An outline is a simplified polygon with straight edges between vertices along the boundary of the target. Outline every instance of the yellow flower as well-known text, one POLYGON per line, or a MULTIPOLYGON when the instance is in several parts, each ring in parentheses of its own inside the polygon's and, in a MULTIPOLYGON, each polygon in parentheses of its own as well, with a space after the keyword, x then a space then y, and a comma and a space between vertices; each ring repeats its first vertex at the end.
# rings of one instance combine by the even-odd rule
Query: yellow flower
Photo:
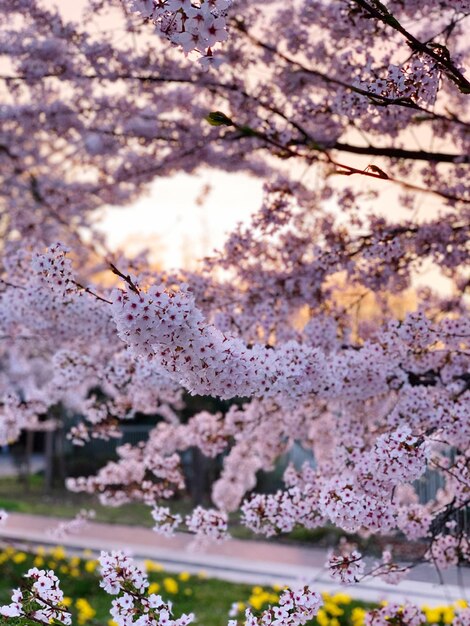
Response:
POLYGON ((27 557, 25 553, 21 552, 17 552, 13 557, 12 559, 14 563, 19 564, 25 561, 27 557))
POLYGON ((324 609, 332 616, 337 617, 335 616, 340 616, 344 614, 344 610, 339 607, 331 601, 327 601, 324 605, 324 609))
POLYGON ((70 558, 69 559, 69 563, 71 567, 79 567, 81 562, 81 560, 79 557, 75 556, 70 558))
POLYGON ((323 608, 320 608, 316 616, 316 619, 319 625, 320 626, 329 626, 330 622, 329 618, 327 614, 323 608))
POLYGON ((114 620, 110 619, 109 619, 107 623, 107 626, 118 626, 118 625, 114 620))
POLYGON ((433 623, 443 622, 445 624, 452 624, 454 617, 454 610, 453 606, 446 606, 430 607, 426 605, 422 607, 422 609, 428 622, 433 623))
POLYGON ((360 607, 357 607, 353 609, 351 614, 352 626, 363 626, 365 622, 365 620, 366 610, 360 607))
POLYGON ((68 573, 69 569, 67 566, 63 565, 61 567, 60 565, 59 571, 64 574, 68 573))
POLYGON ((44 563, 44 558, 41 556, 36 556, 34 560, 33 561, 33 565, 38 568, 42 568, 41 567, 44 563))
POLYGON ((57 562, 55 560, 51 560, 47 563, 47 567, 49 567, 51 569, 55 569, 57 566, 57 562))
POLYGON ((96 615, 96 611, 93 608, 85 598, 80 598, 76 600, 75 605, 78 611, 77 620, 79 625, 82 626, 96 615))
POLYGON ((352 600, 351 596, 345 593, 341 592, 337 593, 331 597, 331 601, 337 604, 350 604, 352 600))
POLYGON ((459 608, 466 608, 468 607, 468 603, 464 600, 463 599, 459 599, 454 602, 454 605, 459 608))
POLYGON ((36 554, 42 556, 44 556, 46 553, 46 551, 44 547, 42 546, 38 546, 36 549, 36 554))
POLYGON ((7 547, 3 552, 1 556, 1 560, 0 562, 3 563, 7 561, 11 558, 12 558, 16 551, 10 547, 7 547))
POLYGON ((248 604, 252 606, 254 609, 258 610, 267 605, 271 604, 275 604, 278 602, 279 598, 278 594, 270 592, 258 586, 252 588, 252 594, 248 600, 248 604))
POLYGON ((151 594, 158 593, 158 592, 160 589, 160 584, 156 582, 151 582, 148 589, 148 593, 151 594))
POLYGON ((80 570, 77 568, 72 568, 70 571, 70 575, 75 578, 79 578, 81 573, 80 574, 80 570))
POLYGON ((65 596, 64 597, 62 601, 62 603, 65 607, 69 607, 72 605, 73 601, 71 597, 65 596))
POLYGON ((452 606, 445 606, 447 607, 443 607, 442 615, 442 619, 445 625, 446 624, 452 624, 454 617, 454 611, 452 606))
POLYGON ((178 577, 182 582, 185 582, 189 580, 190 578, 190 573, 185 571, 183 572, 181 572, 178 577))
POLYGON ((85 562, 85 570, 90 573, 96 572, 94 571, 96 570, 98 563, 98 561, 94 560, 89 560, 85 562))
POLYGON ((65 549, 61 546, 57 546, 51 551, 51 555, 54 559, 58 560, 62 560, 66 558, 66 553, 65 549))
POLYGON ((198 572, 198 578, 201 579, 207 579, 208 576, 206 571, 202 570, 198 572))
POLYGON ((436 623, 440 621, 441 617, 441 608, 439 607, 430 607, 426 605, 421 607, 425 615, 428 622, 432 623, 436 623))
POLYGON ((162 571, 164 570, 163 566, 159 563, 149 560, 145 560, 144 563, 145 569, 146 567, 147 572, 157 572, 162 571))
POLYGON ((178 585, 177 581, 172 578, 167 577, 163 580, 163 584, 165 589, 167 593, 174 594, 178 593, 179 588, 178 585))
POLYGON ((264 603, 264 599, 260 596, 253 595, 249 598, 248 603, 256 610, 260 610, 264 603))

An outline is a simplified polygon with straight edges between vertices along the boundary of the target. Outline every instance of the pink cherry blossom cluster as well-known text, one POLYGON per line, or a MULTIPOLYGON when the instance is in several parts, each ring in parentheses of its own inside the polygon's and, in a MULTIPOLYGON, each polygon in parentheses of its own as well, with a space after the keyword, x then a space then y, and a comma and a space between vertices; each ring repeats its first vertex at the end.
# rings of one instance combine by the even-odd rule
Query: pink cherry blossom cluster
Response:
POLYGON ((426 556, 429 562, 433 564, 440 569, 446 569, 454 565, 458 565, 460 561, 470 562, 470 542, 468 537, 464 532, 459 536, 448 534, 440 534, 434 539, 426 556))
POLYGON ((56 540, 62 540, 70 535, 79 533, 87 527, 89 521, 95 519, 95 511, 91 510, 81 509, 73 519, 62 522, 50 530, 48 534, 56 540))
POLYGON ((141 500, 151 506, 161 498, 167 499, 174 495, 176 490, 183 488, 184 482, 180 465, 180 459, 178 455, 163 456, 159 454, 152 456, 144 456, 142 449, 132 449, 128 446, 123 446, 117 449, 122 458, 118 461, 109 463, 94 476, 67 479, 67 487, 72 491, 82 491, 99 494, 102 503, 116 506, 136 499, 141 500))
POLYGON ((397 526, 405 535, 408 539, 413 540, 424 537, 428 534, 432 520, 432 516, 428 509, 425 506, 417 504, 411 504, 404 506, 399 510, 397 518, 397 526))
POLYGON ((391 486, 417 479, 424 473, 428 454, 426 446, 419 442, 418 438, 413 436, 411 430, 408 426, 402 426, 395 431, 388 433, 377 438, 371 455, 365 459, 360 469, 365 475, 370 474, 375 481, 391 486))
POLYGON ((245 500, 241 508, 243 523, 255 533, 271 536, 283 532, 289 532, 297 526, 308 528, 320 527, 325 521, 318 508, 319 490, 310 484, 302 489, 296 486, 292 487, 285 491, 279 491, 274 495, 255 494, 249 499, 245 500))
POLYGON ((409 572, 409 568, 401 564, 394 562, 390 550, 384 550, 381 562, 375 570, 376 574, 386 583, 396 585, 404 579, 409 572))
POLYGON ((40 284, 42 283, 54 293, 59 296, 66 296, 68 292, 75 289, 73 286, 73 277, 71 260, 66 255, 69 249, 58 242, 57 244, 49 246, 47 252, 43 254, 38 253, 33 256, 32 263, 32 270, 36 272, 38 276, 40 284))
POLYGON ((142 593, 148 585, 146 574, 140 567, 136 565, 131 557, 127 554, 121 551, 113 551, 109 553, 102 551, 99 558, 101 580, 100 585, 107 593, 115 595, 124 590, 125 583, 130 583, 138 592, 142 593))
POLYGON ((227 532, 228 518, 226 513, 213 510, 205 510, 199 506, 194 509, 191 515, 187 516, 185 521, 189 531, 195 533, 195 538, 198 543, 209 541, 221 542, 227 538, 227 532))
POLYGON ((166 0, 162 2, 154 0, 128 0, 130 9, 140 14, 144 19, 149 20, 157 25, 156 30, 163 36, 182 48, 186 54, 194 50, 202 54, 208 63, 212 58, 212 48, 218 43, 226 41, 228 37, 225 15, 232 0, 202 0, 196 4, 188 0, 166 0))
POLYGON ((121 551, 115 551, 111 553, 102 552, 99 558, 101 579, 100 584, 108 594, 119 596, 112 601, 111 615, 113 620, 120 626, 130 626, 134 624, 141 626, 186 626, 194 621, 194 614, 184 615, 176 619, 171 618, 172 609, 171 602, 165 603, 159 595, 153 594, 145 595, 145 590, 149 585, 146 573, 136 565, 130 557, 121 551))
POLYGON ((457 608, 454 617, 453 622, 453 626, 470 626, 470 608, 457 608))
POLYGON ((23 429, 38 422, 37 416, 44 411, 46 405, 41 401, 25 402, 21 401, 15 393, 10 392, 3 395, 0 411, 0 445, 6 445, 11 442, 16 441, 23 429))
POLYGON ((40 570, 34 566, 25 574, 26 584, 25 588, 13 590, 12 603, 0 607, 0 615, 7 617, 23 617, 44 624, 48 624, 56 620, 63 624, 68 625, 72 623, 70 612, 62 604, 64 597, 59 585, 59 580, 53 570, 40 570))
POLYGON ((363 527, 386 532, 392 529, 394 525, 394 519, 386 500, 382 500, 379 495, 375 496, 365 492, 347 478, 334 477, 325 483, 321 492, 320 501, 320 508, 332 522, 347 531, 354 532, 363 527))
MULTIPOLYGON (((287 590, 282 593, 279 600, 279 606, 274 607, 264 610, 260 617, 256 617, 248 607, 245 614, 244 626, 302 626, 315 617, 323 602, 320 594, 306 586, 295 590, 287 590)), ((229 620, 228 626, 238 626, 238 620, 229 620)))
POLYGON ((154 531, 161 535, 169 537, 174 536, 176 530, 180 525, 182 521, 182 517, 178 514, 171 513, 170 509, 167 507, 157 506, 152 509, 152 516, 155 522, 154 531))
POLYGON ((347 584, 358 582, 364 573, 365 565, 361 553, 356 550, 354 550, 348 554, 343 553, 339 555, 331 554, 328 559, 327 564, 330 576, 336 581, 347 584))
POLYGON ((419 626, 427 621, 423 612, 415 605, 408 603, 402 606, 395 603, 390 603, 379 609, 375 609, 366 613, 365 620, 366 626, 388 626, 391 622, 401 626, 419 626))

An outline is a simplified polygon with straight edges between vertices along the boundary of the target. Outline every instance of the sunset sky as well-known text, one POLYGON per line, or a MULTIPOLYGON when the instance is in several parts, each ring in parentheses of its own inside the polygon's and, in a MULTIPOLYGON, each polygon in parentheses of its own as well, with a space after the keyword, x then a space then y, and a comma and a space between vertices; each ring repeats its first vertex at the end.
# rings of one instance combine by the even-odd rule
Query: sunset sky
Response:
POLYGON ((179 174, 173 177, 154 181, 149 193, 141 197, 137 203, 128 207, 108 207, 102 210, 98 228, 106 234, 110 249, 125 248, 127 252, 136 253, 146 247, 151 249, 151 260, 170 268, 193 266, 196 261, 222 246, 226 236, 238 223, 247 221, 252 213, 260 206, 262 194, 262 182, 243 174, 230 174, 219 172, 207 171, 198 175, 179 174), (201 205, 196 202, 206 184, 210 184, 211 188, 201 205))

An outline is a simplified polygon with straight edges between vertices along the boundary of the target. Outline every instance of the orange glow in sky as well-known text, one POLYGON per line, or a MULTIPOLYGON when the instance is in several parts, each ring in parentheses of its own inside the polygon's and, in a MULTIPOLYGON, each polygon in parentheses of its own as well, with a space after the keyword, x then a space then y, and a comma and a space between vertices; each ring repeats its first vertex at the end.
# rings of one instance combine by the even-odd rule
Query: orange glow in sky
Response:
POLYGON ((147 195, 143 195, 134 205, 126 207, 107 207, 101 211, 98 227, 105 235, 111 250, 123 249, 130 254, 135 254, 145 248, 150 250, 150 259, 166 268, 190 267, 194 268, 198 260, 212 253, 214 249, 222 246, 226 237, 239 222, 247 222, 251 214, 260 207, 262 196, 262 182, 239 172, 235 174, 207 171, 197 175, 179 174, 170 178, 156 179, 147 195), (212 187, 202 203, 196 202, 206 184, 212 187))

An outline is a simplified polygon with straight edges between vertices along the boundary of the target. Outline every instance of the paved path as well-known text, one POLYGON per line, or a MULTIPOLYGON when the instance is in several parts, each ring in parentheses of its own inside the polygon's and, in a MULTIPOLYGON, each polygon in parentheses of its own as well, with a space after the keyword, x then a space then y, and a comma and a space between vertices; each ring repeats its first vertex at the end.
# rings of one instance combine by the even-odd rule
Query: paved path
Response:
POLYGON ((440 585, 436 574, 430 566, 422 566, 415 569, 407 580, 394 587, 377 580, 366 581, 353 586, 341 587, 330 580, 323 567, 327 555, 324 550, 309 547, 285 545, 264 541, 252 541, 232 539, 222 544, 208 546, 202 551, 191 550, 192 537, 181 533, 172 538, 161 537, 148 528, 90 522, 77 534, 70 534, 58 542, 51 533, 63 520, 48 517, 11 513, 5 526, 0 529, 0 538, 29 545, 55 545, 59 543, 74 552, 89 549, 93 551, 120 549, 128 549, 136 559, 151 559, 160 562, 168 571, 177 572, 184 570, 194 573, 204 570, 211 577, 252 584, 293 584, 300 581, 313 581, 320 591, 332 592, 343 590, 357 598, 374 601, 385 599, 403 602, 406 598, 419 604, 434 606, 451 602, 461 598, 466 599, 465 587, 470 597, 470 569, 445 571, 445 585, 440 585))

